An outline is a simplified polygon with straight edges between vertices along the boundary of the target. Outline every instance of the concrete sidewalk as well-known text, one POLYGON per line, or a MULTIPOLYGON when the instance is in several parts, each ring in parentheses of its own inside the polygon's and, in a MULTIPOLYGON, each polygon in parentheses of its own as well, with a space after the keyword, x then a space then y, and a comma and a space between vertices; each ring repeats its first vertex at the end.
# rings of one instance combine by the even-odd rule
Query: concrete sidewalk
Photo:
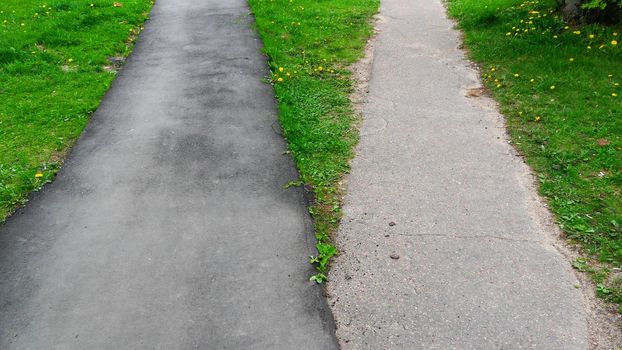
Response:
POLYGON ((276 121, 276 108, 272 88, 260 80, 269 73, 244 0, 158 0, 131 58, 121 72, 55 182, 34 196, 27 206, 0 227, 0 349, 335 349, 334 326, 320 288, 307 280, 313 270, 306 260, 313 250, 313 230, 300 189, 283 190, 282 185, 298 177, 283 140, 271 127, 276 121))
POLYGON ((588 349, 588 333, 585 300, 570 265, 552 245, 553 228, 547 225, 547 212, 536 195, 529 170, 507 142, 503 120, 487 98, 466 98, 467 89, 479 86, 478 76, 459 48, 460 39, 439 0, 382 0, 368 99, 365 105, 361 139, 349 178, 343 221, 336 242, 342 253, 333 264, 329 284, 330 300, 338 327, 337 334, 343 349, 588 349))

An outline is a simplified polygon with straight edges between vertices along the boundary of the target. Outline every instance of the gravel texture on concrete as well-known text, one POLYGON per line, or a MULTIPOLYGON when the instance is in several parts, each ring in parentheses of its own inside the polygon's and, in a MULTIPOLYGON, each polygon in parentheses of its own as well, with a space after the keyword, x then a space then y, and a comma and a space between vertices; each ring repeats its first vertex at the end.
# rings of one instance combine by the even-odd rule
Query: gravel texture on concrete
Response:
POLYGON ((336 349, 332 319, 320 288, 307 280, 313 270, 306 260, 313 250, 313 231, 301 189, 282 189, 282 185, 297 178, 295 167, 286 151, 285 141, 275 132, 276 106, 271 87, 260 80, 269 74, 246 2, 239 0, 158 0, 130 59, 120 73, 54 183, 32 197, 29 203, 0 227, 0 349, 336 349))
POLYGON ((336 241, 341 253, 333 265, 328 286, 329 300, 337 325, 337 336, 343 349, 587 349, 589 338, 584 296, 569 263, 555 247, 547 210, 537 196, 530 171, 508 142, 502 117, 487 97, 467 97, 469 89, 481 88, 476 69, 469 63, 460 47, 460 37, 439 0, 384 0, 381 5, 367 100, 362 107, 363 121, 359 146, 348 177, 343 220, 336 241))

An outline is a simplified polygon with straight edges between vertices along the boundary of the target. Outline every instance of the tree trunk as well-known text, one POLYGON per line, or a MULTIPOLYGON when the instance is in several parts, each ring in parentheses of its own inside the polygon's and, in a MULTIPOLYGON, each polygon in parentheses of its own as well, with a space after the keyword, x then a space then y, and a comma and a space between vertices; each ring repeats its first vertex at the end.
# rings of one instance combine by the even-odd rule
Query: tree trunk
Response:
POLYGON ((580 18, 581 12, 581 0, 565 0, 565 3, 561 11, 564 19, 567 22, 576 22, 580 18))

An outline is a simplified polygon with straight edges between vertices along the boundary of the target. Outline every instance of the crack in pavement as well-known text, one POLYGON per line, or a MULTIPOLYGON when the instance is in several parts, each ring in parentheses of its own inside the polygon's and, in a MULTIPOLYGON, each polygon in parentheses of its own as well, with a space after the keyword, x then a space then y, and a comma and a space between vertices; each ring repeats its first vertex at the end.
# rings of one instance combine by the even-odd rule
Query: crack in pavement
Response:
POLYGON ((476 235, 472 236, 464 235, 457 235, 435 234, 412 234, 398 233, 396 234, 401 236, 418 237, 440 237, 447 238, 470 239, 494 239, 507 241, 514 242, 542 243, 545 241, 543 240, 519 239, 515 239, 506 237, 491 235, 476 235))

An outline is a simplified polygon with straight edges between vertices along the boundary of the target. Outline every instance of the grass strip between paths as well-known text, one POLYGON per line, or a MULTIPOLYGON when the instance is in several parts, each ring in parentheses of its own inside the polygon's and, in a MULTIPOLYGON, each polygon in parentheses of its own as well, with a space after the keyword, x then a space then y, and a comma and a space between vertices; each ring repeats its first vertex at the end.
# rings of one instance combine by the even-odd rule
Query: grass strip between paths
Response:
POLYGON ((540 184, 539 189, 548 202, 568 240, 582 249, 584 257, 574 262, 574 267, 591 275, 597 286, 597 295, 618 304, 622 304, 622 279, 619 271, 622 266, 622 95, 622 28, 597 25, 573 27, 564 23, 556 11, 556 0, 529 1, 517 0, 449 0, 449 11, 458 21, 465 34, 465 43, 473 59, 481 64, 483 81, 500 105, 501 111, 506 117, 510 134, 514 144, 537 174, 540 184))
POLYGON ((316 201, 309 210, 314 220, 318 254, 310 259, 319 271, 311 278, 320 284, 326 280, 325 272, 331 259, 338 251, 331 243, 331 236, 335 231, 341 217, 341 197, 339 182, 349 168, 349 161, 353 155, 353 149, 358 140, 357 117, 351 106, 349 98, 353 85, 348 67, 363 56, 366 43, 372 32, 372 18, 379 6, 378 0, 250 0, 249 4, 255 16, 257 28, 263 41, 272 74, 268 79, 273 84, 279 107, 279 119, 291 153, 300 172, 300 182, 287 185, 304 185, 312 187, 316 201))
POLYGON ((28 193, 39 188, 53 179, 59 168, 67 151, 79 136, 111 83, 124 57, 128 55, 152 5, 151 0, 88 0, 1 0, 0 5, 0 222, 27 199, 28 193))

